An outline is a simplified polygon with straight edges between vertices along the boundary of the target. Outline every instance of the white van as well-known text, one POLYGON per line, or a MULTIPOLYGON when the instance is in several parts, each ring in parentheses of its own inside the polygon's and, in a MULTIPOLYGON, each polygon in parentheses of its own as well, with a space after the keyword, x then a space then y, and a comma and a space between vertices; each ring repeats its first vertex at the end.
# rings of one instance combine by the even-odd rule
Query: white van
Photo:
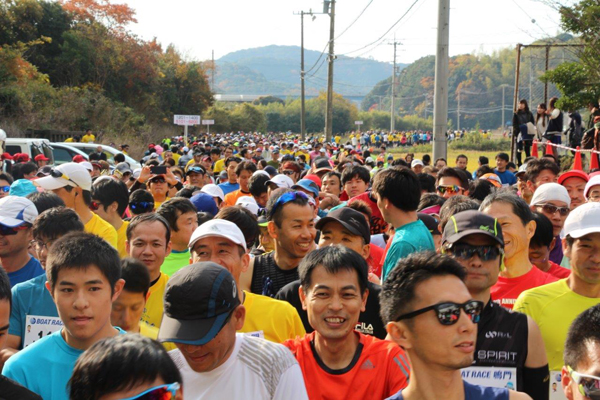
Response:
POLYGON ((42 154, 49 159, 48 164, 53 166, 54 160, 53 152, 48 139, 34 138, 35 139, 27 138, 7 138, 4 144, 5 151, 12 155, 19 153, 23 153, 29 155, 31 162, 37 154, 42 154))
MULTIPOLYGON (((94 152, 95 152, 98 146, 102 146, 104 154, 106 154, 108 163, 112 166, 115 165, 113 157, 118 154, 123 152, 108 145, 93 143, 69 142, 68 145, 75 148, 85 152, 88 156, 94 152)), ((129 164, 132 169, 141 168, 140 163, 129 156, 125 154, 125 161, 129 164)))

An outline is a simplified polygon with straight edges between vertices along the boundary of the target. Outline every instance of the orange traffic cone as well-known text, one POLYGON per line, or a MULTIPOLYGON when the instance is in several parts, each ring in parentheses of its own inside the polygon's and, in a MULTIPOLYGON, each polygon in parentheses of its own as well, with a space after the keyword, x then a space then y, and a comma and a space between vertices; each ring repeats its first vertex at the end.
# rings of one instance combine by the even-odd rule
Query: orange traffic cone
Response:
POLYGON ((533 143, 531 154, 533 157, 538 158, 538 146, 537 144, 538 142, 534 140, 533 143))
POLYGON ((599 166, 598 159, 598 154, 594 153, 591 153, 590 171, 600 168, 599 166))
POLYGON ((554 146, 551 145, 550 142, 547 142, 546 145, 545 155, 549 155, 548 154, 553 156, 556 157, 556 155, 555 151, 554 146))
POLYGON ((583 171, 582 160, 580 149, 579 145, 578 147, 577 145, 574 162, 572 169, 573 170, 578 170, 583 171))

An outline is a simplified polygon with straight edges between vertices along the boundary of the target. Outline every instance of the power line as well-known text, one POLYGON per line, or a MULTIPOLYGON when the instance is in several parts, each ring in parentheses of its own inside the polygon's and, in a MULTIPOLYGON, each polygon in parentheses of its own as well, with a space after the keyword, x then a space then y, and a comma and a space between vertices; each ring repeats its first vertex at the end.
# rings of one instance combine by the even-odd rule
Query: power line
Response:
POLYGON ((346 55, 360 51, 378 42, 384 38, 397 24, 401 22, 412 9, 418 2, 420 0, 415 0, 408 9, 390 28, 380 37, 374 41, 362 47, 355 50, 344 53, 338 55, 346 55))
POLYGON ((336 40, 338 39, 351 27, 361 18, 364 13, 369 7, 373 2, 375 0, 370 0, 369 2, 360 13, 347 28, 342 31, 334 40, 336 40))

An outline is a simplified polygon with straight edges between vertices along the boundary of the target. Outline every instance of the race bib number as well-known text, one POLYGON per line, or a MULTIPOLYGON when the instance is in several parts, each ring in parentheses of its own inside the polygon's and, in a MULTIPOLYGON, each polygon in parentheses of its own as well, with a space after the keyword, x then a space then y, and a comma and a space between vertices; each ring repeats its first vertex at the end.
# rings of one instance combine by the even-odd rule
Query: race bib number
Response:
POLYGON ((483 386, 516 390, 517 384, 517 379, 516 368, 488 367, 469 367, 461 370, 462 379, 472 384, 483 386))
POLYGON ((265 338, 264 335, 264 331, 260 330, 261 331, 247 332, 245 333, 246 335, 256 337, 263 339, 265 338))
POLYGON ((561 376, 561 371, 550 371, 550 383, 549 394, 550 392, 549 400, 567 400, 565 395, 562 387, 561 376))
POLYGON ((26 316, 25 334, 23 347, 24 348, 38 340, 55 332, 62 328, 63 324, 59 317, 53 317, 30 315, 26 316))

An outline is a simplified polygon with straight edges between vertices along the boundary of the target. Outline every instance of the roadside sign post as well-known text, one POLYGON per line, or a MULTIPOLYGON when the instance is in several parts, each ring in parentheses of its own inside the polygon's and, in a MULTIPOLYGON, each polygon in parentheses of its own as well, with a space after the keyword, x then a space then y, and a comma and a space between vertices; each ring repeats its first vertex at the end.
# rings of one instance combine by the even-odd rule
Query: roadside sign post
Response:
POLYGON ((357 125, 357 128, 360 133, 361 130, 361 125, 363 125, 363 121, 355 121, 355 125, 357 125))
POLYGON ((187 147, 188 141, 188 126, 193 125, 199 125, 202 118, 198 115, 174 115, 174 124, 177 125, 184 126, 184 142, 187 147))
POLYGON ((215 120, 202 120, 202 125, 206 125, 207 129, 207 135, 210 135, 210 125, 214 125, 215 120))

